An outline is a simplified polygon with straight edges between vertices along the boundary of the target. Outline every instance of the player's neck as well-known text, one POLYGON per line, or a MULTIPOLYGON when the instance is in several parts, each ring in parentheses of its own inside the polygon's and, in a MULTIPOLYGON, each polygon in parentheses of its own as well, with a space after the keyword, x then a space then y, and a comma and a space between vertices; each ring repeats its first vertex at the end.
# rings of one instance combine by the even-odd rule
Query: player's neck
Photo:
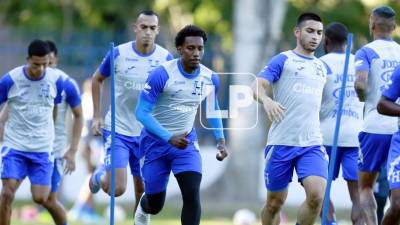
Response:
POLYGON ((142 54, 145 55, 146 55, 152 52, 154 48, 154 44, 148 45, 144 45, 140 43, 137 40, 135 43, 135 47, 136 51, 137 51, 142 54))
POLYGON ((311 52, 306 50, 301 47, 297 46, 293 51, 294 51, 299 54, 302 55, 310 57, 313 57, 314 56, 314 52, 311 52))
POLYGON ((373 35, 374 40, 383 39, 389 40, 393 38, 391 36, 393 35, 390 33, 376 33, 374 34, 373 35))
POLYGON ((332 46, 328 51, 330 53, 344 53, 345 51, 345 46, 339 45, 334 45, 336 46, 332 46))

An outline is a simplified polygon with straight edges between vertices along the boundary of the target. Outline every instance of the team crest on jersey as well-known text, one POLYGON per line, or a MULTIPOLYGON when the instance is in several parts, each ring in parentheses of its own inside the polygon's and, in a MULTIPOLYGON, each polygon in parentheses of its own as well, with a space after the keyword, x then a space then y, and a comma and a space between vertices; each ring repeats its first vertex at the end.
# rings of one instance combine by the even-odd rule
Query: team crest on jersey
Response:
POLYGON ((50 94, 50 84, 41 84, 40 87, 41 85, 40 90, 41 90, 40 97, 44 97, 48 98, 50 94))
POLYGON ((150 59, 148 61, 151 68, 155 68, 155 67, 159 66, 160 62, 160 60, 150 59))
POLYGON ((197 95, 201 96, 203 93, 204 82, 202 81, 194 81, 192 95, 197 95))

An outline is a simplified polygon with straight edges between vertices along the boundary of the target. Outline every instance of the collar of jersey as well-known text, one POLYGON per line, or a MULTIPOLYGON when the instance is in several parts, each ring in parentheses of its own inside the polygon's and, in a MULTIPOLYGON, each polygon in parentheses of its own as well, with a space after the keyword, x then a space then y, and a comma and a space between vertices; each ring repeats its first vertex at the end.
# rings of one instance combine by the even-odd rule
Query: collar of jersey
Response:
POLYGON ((298 53, 293 50, 291 50, 294 54, 304 59, 311 60, 312 60, 316 57, 310 57, 303 55, 302 55, 298 53))
POLYGON ((188 73, 185 71, 184 70, 182 66, 181 59, 177 60, 177 65, 179 70, 184 77, 191 79, 196 78, 200 73, 200 67, 199 67, 192 73, 188 73))
POLYGON ((37 81, 41 80, 45 77, 46 73, 46 69, 45 72, 37 79, 32 79, 31 76, 30 78, 26 72, 26 66, 24 66, 23 69, 23 73, 26 78, 31 81, 37 81))
POLYGON ((132 44, 132 48, 134 52, 138 55, 142 57, 146 57, 151 56, 155 51, 156 47, 155 43, 153 49, 150 53, 145 54, 141 53, 137 50, 135 45, 135 41, 133 41, 132 44))

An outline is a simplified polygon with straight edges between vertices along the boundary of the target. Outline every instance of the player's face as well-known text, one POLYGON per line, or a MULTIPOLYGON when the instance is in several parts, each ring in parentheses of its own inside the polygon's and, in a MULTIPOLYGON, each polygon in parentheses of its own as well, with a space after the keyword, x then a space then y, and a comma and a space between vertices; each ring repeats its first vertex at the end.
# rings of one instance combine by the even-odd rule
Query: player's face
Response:
POLYGON ((38 56, 32 55, 34 56, 28 57, 28 63, 27 70, 29 74, 30 75, 36 77, 40 77, 45 71, 49 63, 49 59, 48 55, 42 56, 38 56))
POLYGON ((298 42, 304 50, 310 52, 314 52, 318 47, 322 39, 323 35, 323 27, 322 23, 317 21, 312 20, 308 20, 303 22, 300 26, 295 28, 295 35, 298 41, 298 42))
POLYGON ((136 35, 136 41, 141 44, 146 46, 151 45, 153 44, 157 35, 159 31, 158 20, 157 16, 153 15, 145 15, 141 14, 134 25, 134 31, 136 35))
POLYGON ((52 68, 56 68, 57 66, 57 61, 58 63, 57 57, 54 52, 51 52, 49 55, 49 64, 48 66, 52 68))
POLYGON ((185 66, 189 68, 196 69, 199 65, 202 58, 204 54, 204 42, 202 37, 196 36, 190 36, 186 37, 184 42, 182 46, 178 46, 178 48, 177 49, 181 57, 182 62, 185 66))

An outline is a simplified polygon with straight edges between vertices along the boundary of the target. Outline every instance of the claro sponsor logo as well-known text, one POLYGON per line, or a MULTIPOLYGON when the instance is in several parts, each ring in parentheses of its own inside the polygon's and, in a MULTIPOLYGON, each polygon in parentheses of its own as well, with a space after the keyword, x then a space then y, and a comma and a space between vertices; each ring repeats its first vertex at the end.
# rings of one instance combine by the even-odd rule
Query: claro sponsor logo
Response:
POLYGON ((307 85, 303 83, 295 83, 293 87, 293 91, 299 93, 305 94, 318 95, 322 95, 322 89, 312 87, 307 85))

